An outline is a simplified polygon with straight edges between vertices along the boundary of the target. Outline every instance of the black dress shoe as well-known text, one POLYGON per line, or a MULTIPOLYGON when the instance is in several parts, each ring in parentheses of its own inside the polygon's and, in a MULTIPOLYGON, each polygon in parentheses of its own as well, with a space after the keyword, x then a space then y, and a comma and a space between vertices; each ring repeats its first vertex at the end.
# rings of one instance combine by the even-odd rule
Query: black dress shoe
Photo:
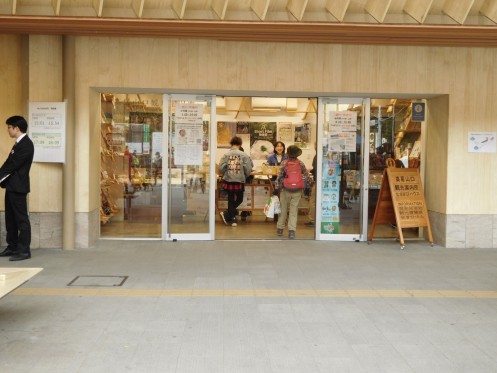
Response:
POLYGON ((16 254, 10 257, 9 260, 10 261, 17 261, 29 259, 31 258, 31 254, 27 253, 28 254, 16 254))
POLYGON ((7 248, 3 250, 0 254, 0 257, 5 257, 12 256, 17 254, 18 253, 14 251, 7 247, 7 248))

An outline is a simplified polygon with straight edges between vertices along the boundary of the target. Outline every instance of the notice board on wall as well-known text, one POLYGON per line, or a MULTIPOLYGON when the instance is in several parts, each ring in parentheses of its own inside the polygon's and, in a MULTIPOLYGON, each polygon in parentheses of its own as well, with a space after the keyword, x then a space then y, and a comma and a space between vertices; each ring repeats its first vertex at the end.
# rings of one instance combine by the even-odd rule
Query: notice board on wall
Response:
POLYGON ((372 241, 376 224, 395 224, 399 234, 401 248, 404 248, 404 241, 402 230, 404 228, 426 227, 428 231, 428 238, 430 243, 433 244, 432 234, 421 179, 418 168, 401 168, 389 167, 385 169, 375 212, 371 229, 368 237, 368 241, 372 241))
POLYGON ((66 102, 29 102, 29 135, 35 147, 34 157, 33 161, 38 162, 65 163, 65 150, 66 102))

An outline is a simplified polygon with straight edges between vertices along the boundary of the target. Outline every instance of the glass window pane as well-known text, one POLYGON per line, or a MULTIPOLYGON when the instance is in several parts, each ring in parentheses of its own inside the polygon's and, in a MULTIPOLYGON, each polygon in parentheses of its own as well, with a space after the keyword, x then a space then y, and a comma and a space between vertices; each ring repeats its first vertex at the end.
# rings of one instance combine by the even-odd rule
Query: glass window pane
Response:
POLYGON ((162 132, 163 128, 162 111, 162 95, 149 94, 119 94, 107 93, 101 95, 101 167, 100 188, 101 200, 100 207, 101 237, 116 238, 161 238, 162 188, 162 132))

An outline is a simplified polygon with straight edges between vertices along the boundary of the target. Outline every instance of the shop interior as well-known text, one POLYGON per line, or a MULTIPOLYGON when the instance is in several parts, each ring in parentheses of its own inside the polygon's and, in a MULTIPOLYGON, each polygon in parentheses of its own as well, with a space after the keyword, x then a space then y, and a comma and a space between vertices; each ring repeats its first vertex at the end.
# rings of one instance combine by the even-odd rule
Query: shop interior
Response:
MULTIPOLYGON (((272 194, 275 169, 267 165, 267 158, 273 153, 275 141, 283 141, 286 146, 297 145, 303 150, 300 158, 310 171, 317 144, 317 99, 293 97, 216 97, 217 140, 215 144, 209 144, 209 120, 204 121, 203 146, 204 160, 197 166, 176 165, 174 161, 174 147, 181 139, 176 135, 174 119, 169 127, 170 149, 162 149, 163 112, 174 113, 173 107, 165 111, 161 94, 120 94, 106 93, 101 95, 101 114, 100 229, 102 238, 149 238, 160 239, 162 235, 162 184, 168 179, 163 177, 163 162, 167 162, 170 178, 169 229, 187 232, 203 231, 208 219, 209 193, 209 152, 215 151, 216 164, 229 148, 229 141, 235 134, 243 139, 243 150, 252 158, 254 173, 246 185, 237 226, 224 225, 218 213, 227 207, 226 195, 219 186, 220 175, 214 188, 216 215, 215 240, 248 239, 277 239, 275 218, 267 218, 262 209, 272 194)), ((370 224, 373 217, 384 168, 388 158, 395 158, 398 167, 419 167, 421 151, 421 123, 412 121, 411 103, 420 99, 372 99, 370 109, 369 137, 367 147, 369 154, 368 220, 370 224)), ((341 233, 347 233, 347 228, 359 224, 361 176, 359 163, 363 157, 359 145, 356 152, 344 152, 340 155, 341 169, 339 202, 341 233)), ((309 222, 309 200, 302 198, 299 207, 296 239, 315 239, 316 228, 309 222)), ((397 234, 396 226, 378 226, 374 237, 395 238, 397 234)), ((403 234, 405 238, 418 237, 418 229, 410 229, 403 234)), ((350 106, 346 110, 357 111, 360 118, 363 114, 361 107, 350 106)), ((309 198, 316 199, 315 193, 309 198)))

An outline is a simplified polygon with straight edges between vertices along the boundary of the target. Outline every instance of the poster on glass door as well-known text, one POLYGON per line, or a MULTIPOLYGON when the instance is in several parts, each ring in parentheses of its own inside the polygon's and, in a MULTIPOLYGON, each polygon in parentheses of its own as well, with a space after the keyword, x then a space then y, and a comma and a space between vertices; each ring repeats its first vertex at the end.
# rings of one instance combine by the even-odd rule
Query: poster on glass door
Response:
POLYGON ((203 104, 177 104, 175 114, 175 127, 173 143, 174 145, 174 163, 177 165, 193 165, 202 166, 203 145, 203 104))
POLYGON ((339 210, 339 186, 340 164, 338 159, 323 159, 322 166, 322 183, 321 194, 322 198, 321 209, 321 233, 326 234, 335 234, 339 233, 339 223, 340 219, 339 210))
POLYGON ((344 152, 356 152, 356 141, 357 119, 357 112, 353 111, 329 111, 329 129, 328 141, 329 151, 344 152))

